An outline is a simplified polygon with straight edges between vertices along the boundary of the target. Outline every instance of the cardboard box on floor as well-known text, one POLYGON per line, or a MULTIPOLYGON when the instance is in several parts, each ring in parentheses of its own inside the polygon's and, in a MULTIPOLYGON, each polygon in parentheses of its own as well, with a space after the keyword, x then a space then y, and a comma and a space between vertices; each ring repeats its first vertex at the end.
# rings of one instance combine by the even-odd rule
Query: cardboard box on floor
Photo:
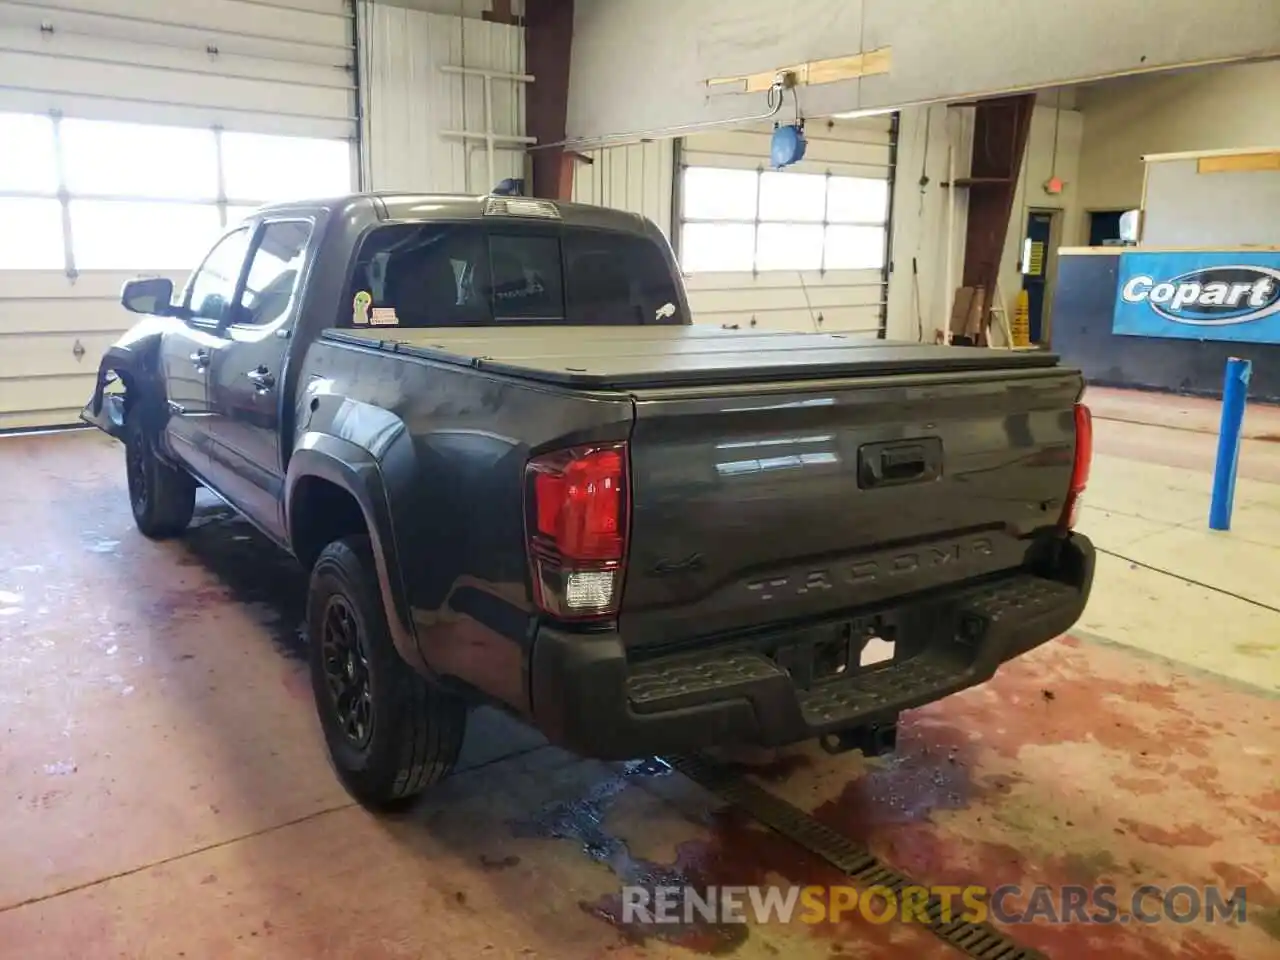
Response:
POLYGON ((957 288, 949 325, 952 342, 960 341, 976 345, 985 343, 986 323, 986 302, 984 288, 980 286, 972 287, 957 288))

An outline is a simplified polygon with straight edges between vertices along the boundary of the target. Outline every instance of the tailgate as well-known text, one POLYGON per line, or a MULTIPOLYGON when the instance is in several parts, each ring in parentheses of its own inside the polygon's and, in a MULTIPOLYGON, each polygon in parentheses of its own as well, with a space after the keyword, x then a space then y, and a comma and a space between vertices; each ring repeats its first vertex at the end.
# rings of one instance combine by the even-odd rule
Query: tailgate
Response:
POLYGON ((769 393, 740 387, 689 395, 638 392, 630 456, 633 499, 630 554, 620 627, 627 646, 669 645, 686 639, 805 618, 879 602, 1022 565, 1032 532, 1056 524, 1069 485, 1074 447, 1073 405, 1082 391, 1082 377, 1075 371, 1053 369, 833 381, 769 393))

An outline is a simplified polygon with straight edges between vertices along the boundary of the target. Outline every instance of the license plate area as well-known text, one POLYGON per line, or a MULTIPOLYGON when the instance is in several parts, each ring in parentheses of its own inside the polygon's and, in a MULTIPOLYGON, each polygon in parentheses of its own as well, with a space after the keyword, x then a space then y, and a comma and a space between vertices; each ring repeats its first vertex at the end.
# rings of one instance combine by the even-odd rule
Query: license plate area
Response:
POLYGON ((895 610, 827 623, 808 628, 776 647, 771 654, 776 663, 788 673, 798 688, 807 690, 815 685, 899 664, 918 653, 918 632, 904 629, 903 618, 895 610))

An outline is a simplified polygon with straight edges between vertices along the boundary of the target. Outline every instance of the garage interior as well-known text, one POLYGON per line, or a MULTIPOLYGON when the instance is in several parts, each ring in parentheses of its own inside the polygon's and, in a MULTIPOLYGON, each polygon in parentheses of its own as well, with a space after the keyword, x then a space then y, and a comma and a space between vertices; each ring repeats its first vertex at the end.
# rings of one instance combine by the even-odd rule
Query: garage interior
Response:
POLYGON ((0 0, 0 426, 0 957, 546 957, 1106 957, 1120 960, 1276 958, 1280 944, 1280 343, 1115 336, 1098 266, 1124 250, 1125 212, 1173 237, 1152 248, 1280 252, 1280 18, 1273 0, 1081 1, 1054 9, 936 0, 909 14, 891 0, 691 3, 669 0, 55 0, 0 0), (158 544, 134 529, 121 445, 79 421, 104 353, 133 325, 118 296, 134 276, 168 276, 179 288, 220 234, 261 203, 360 192, 486 195, 506 180, 527 195, 608 207, 647 216, 672 243, 697 325, 950 345, 949 350, 1048 350, 1085 373, 1094 426, 1092 471, 1079 526, 1100 552, 1089 607, 1070 632, 1005 665, 991 681, 902 715, 895 753, 872 759, 802 744, 737 765, 737 795, 697 781, 674 757, 609 763, 579 758, 495 709, 475 712, 456 772, 402 814, 376 816, 354 802, 331 772, 313 707, 303 624, 308 572, 206 490, 185 536, 158 544), (867 884, 736 797, 763 792, 914 884, 1114 889, 1123 905, 1144 885, 1246 892, 1234 920, 993 923, 1004 939, 969 948, 925 925, 849 914, 836 922, 638 924, 622 916, 623 887, 867 884), (1253 363, 1229 531, 1208 529, 1227 355, 1253 363), (1223 215, 1153 190, 1171 163, 1249 157, 1223 215), (775 128, 803 121, 803 158, 774 166, 775 128), (974 287, 990 292, 975 323, 956 308, 974 287))

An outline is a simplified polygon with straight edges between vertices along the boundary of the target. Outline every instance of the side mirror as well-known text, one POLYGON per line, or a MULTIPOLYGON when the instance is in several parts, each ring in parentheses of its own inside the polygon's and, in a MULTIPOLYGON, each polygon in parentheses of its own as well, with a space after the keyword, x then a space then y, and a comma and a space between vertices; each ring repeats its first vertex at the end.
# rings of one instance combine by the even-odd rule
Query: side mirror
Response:
POLYGON ((167 316, 173 314, 172 302, 174 289, 172 281, 166 278, 140 278, 126 282, 121 292, 121 303, 129 311, 141 314, 167 316))

